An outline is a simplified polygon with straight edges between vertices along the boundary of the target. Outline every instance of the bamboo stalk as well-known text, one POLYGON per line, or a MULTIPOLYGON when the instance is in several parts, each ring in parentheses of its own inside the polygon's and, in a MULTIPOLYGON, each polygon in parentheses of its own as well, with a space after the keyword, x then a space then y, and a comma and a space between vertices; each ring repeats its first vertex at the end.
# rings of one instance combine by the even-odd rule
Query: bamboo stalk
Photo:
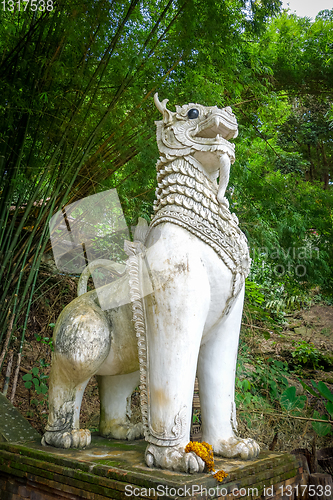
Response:
POLYGON ((15 314, 16 313, 12 312, 11 318, 8 326, 6 338, 4 343, 3 350, 0 357, 0 369, 1 369, 4 359, 9 343, 11 336, 15 314))
POLYGON ((269 328, 259 327, 255 325, 242 322, 242 325, 257 329, 263 330, 266 331, 270 331, 270 329, 269 328))
POLYGON ((313 419, 315 418, 306 417, 302 417, 289 414, 271 413, 273 412, 258 410, 249 410, 245 408, 237 408, 238 411, 243 411, 249 413, 256 413, 281 418, 289 418, 301 420, 306 421, 310 421, 324 423, 333 425, 333 420, 313 419))
MULTIPOLYGON (((25 251, 24 258, 19 275, 16 291, 12 316, 12 321, 16 316, 16 321, 20 312, 26 303, 25 298, 31 283, 36 281, 41 258, 42 255, 47 242, 47 226, 46 223, 43 227, 42 235, 39 239, 39 251, 34 251, 34 256, 30 272, 24 288, 20 296, 19 304, 16 311, 17 299, 20 289, 20 285, 23 274, 24 265, 27 260, 33 237, 31 235, 28 241, 28 246, 25 251)), ((22 333, 21 341, 22 349, 27 321, 27 316, 29 313, 31 305, 31 296, 27 303, 26 320, 22 333)), ((7 336, 2 356, 4 357, 8 348, 11 335, 7 336)), ((48 211, 48 218, 51 217, 55 199, 51 203, 51 210, 48 211)), ((42 217, 43 209, 43 205, 39 214, 39 218, 42 217)), ((57 190, 55 193, 55 198, 57 197, 57 190)), ((37 220, 36 228, 38 224, 38 219, 37 220)), ((33 294, 33 288, 31 292, 33 294)), ((3 358, 1 362, 3 362, 3 358)))
POLYGON ((10 401, 13 405, 15 398, 18 380, 19 373, 20 369, 21 357, 21 350, 18 354, 17 359, 17 364, 14 376, 12 389, 11 398, 10 396, 10 401))
POLYGON ((2 394, 5 396, 7 396, 8 389, 9 385, 10 378, 12 367, 14 352, 15 351, 11 350, 8 361, 5 378, 3 390, 2 394))
MULTIPOLYGON (((19 166, 23 173, 29 172, 27 158, 31 160, 38 155, 44 168, 38 171, 37 183, 35 177, 31 184, 33 192, 23 194, 27 204, 21 217, 20 202, 8 225, 4 225, 3 237, 8 244, 0 273, 4 284, 2 299, 2 304, 13 284, 17 287, 17 293, 11 319, 11 332, 15 327, 15 323, 26 306, 25 319, 21 341, 23 342, 32 295, 36 281, 42 250, 46 244, 47 236, 45 229, 55 204, 63 205, 70 194, 78 193, 73 187, 78 175, 90 163, 93 167, 89 180, 85 179, 78 188, 87 192, 100 179, 104 179, 111 171, 98 171, 101 158, 93 152, 98 146, 102 129, 111 113, 133 81, 134 77, 132 73, 127 75, 116 90, 106 111, 100 118, 92 121, 91 127, 87 128, 85 118, 91 110, 97 96, 109 62, 118 44, 127 23, 140 0, 131 0, 126 8, 122 10, 121 19, 110 42, 96 66, 94 58, 89 59, 88 64, 82 58, 87 83, 72 97, 68 99, 70 107, 66 109, 58 123, 56 143, 46 139, 52 132, 52 124, 49 129, 42 119, 46 105, 36 105, 37 110, 7 107, 13 117, 19 124, 19 137, 9 136, 4 145, 9 156, 4 172, 12 165, 19 166), (34 212, 34 201, 56 186, 57 195, 52 197, 52 202, 40 208, 30 235, 21 231, 34 212), (28 265, 32 265, 27 279, 21 292, 21 278, 28 265), (28 131, 33 140, 25 152, 28 131), (43 141, 37 141, 41 130, 45 133, 43 141), (37 124, 33 135, 30 129, 37 124), (77 132, 78 123, 82 128, 77 132)), ((19 63, 25 52, 31 48, 35 58, 42 54, 48 64, 43 62, 32 77, 28 75, 27 84, 33 84, 33 89, 44 90, 52 89, 52 77, 49 71, 52 62, 63 60, 67 37, 66 32, 59 38, 58 34, 63 32, 56 29, 65 23, 60 11, 29 22, 24 29, 28 29, 27 33, 21 32, 26 41, 22 44, 22 38, 5 60, 12 79, 24 76, 19 63), (46 44, 44 34, 49 28, 49 36, 54 43, 46 44)), ((136 138, 141 136, 137 121, 134 128, 122 132, 121 137, 116 136, 109 149, 110 139, 107 147, 102 150, 103 160, 112 162, 115 167, 110 174, 121 168, 138 153, 135 144, 136 138), (124 154, 120 145, 125 136, 134 143, 124 154)), ((173 0, 169 0, 146 37, 142 49, 148 47, 166 15, 173 0)), ((183 8, 185 3, 172 18, 159 39, 135 71, 135 76, 140 73, 158 45, 176 19, 183 8)), ((5 177, 7 197, 3 213, 7 218, 6 208, 13 198, 13 188, 18 172, 17 168, 12 170, 12 177, 5 177)), ((11 333, 3 329, 3 336, 6 336, 0 360, 2 364, 10 343, 11 333)), ((129 124, 127 116, 122 122, 129 124)), ((162 79, 166 78, 172 67, 162 79)))

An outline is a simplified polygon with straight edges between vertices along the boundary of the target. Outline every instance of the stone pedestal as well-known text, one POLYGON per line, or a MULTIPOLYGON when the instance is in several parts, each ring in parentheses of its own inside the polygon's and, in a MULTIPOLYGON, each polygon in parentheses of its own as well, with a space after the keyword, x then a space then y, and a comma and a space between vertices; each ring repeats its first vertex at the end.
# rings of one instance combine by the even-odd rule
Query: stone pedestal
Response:
POLYGON ((302 498, 300 484, 307 485, 307 477, 298 458, 291 455, 265 451, 260 453, 259 458, 249 461, 215 458, 216 469, 222 469, 230 475, 220 484, 209 474, 187 474, 158 469, 149 469, 144 462, 145 441, 124 442, 104 439, 99 436, 93 436, 92 443, 86 450, 66 450, 41 446, 37 440, 24 443, 0 443, 0 500, 19 500, 23 499, 38 500, 64 499, 79 500, 96 500, 138 498, 165 498, 169 499, 182 498, 190 499, 215 498, 226 500, 237 498, 248 500, 253 498, 272 499, 291 499, 302 498))
POLYGON ((10 442, 15 441, 29 441, 35 439, 41 439, 39 434, 10 402, 7 398, 0 393, 0 441, 6 441, 10 442))

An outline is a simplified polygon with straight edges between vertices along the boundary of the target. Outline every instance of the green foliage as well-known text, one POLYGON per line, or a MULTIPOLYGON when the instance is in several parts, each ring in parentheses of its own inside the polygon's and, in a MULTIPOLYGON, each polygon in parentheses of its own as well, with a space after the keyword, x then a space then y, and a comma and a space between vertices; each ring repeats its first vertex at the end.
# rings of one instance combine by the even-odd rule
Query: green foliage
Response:
MULTIPOLYGON (((231 181, 234 189, 230 202, 232 207, 241 218, 241 226, 246 232, 250 242, 252 265, 250 280, 262 286, 265 296, 265 289, 277 300, 275 292, 278 288, 283 292, 295 297, 294 302, 302 303, 306 288, 314 284, 329 288, 333 275, 331 240, 333 243, 332 214, 333 195, 331 190, 324 191, 318 184, 310 184, 290 174, 282 175, 280 171, 267 173, 268 165, 266 160, 265 166, 252 166, 250 171, 246 170, 246 177, 238 164, 231 181)), ((265 158, 264 152, 260 157, 265 158)))
POLYGON ((296 387, 290 386, 284 391, 280 397, 280 404, 283 410, 290 412, 300 412, 304 408, 307 398, 305 395, 300 395, 296 396, 296 387))
POLYGON ((333 73, 333 65, 330 45, 332 41, 332 11, 326 11, 328 15, 318 16, 314 23, 307 18, 300 18, 295 15, 285 12, 274 20, 270 25, 266 33, 262 36, 260 46, 261 56, 272 69, 281 89, 288 89, 296 93, 297 85, 302 86, 302 94, 319 94, 325 90, 329 93, 332 89, 329 83, 332 79, 333 73))
POLYGON ((200 422, 200 417, 198 413, 193 413, 192 423, 195 424, 200 424, 201 420, 200 422))
POLYGON ((283 323, 285 320, 285 314, 303 306, 307 306, 311 301, 309 293, 306 289, 302 289, 292 280, 288 276, 280 277, 275 276, 270 265, 266 259, 267 255, 260 248, 253 252, 253 259, 249 277, 246 281, 246 296, 248 297, 251 309, 255 314, 257 318, 261 317, 264 320, 273 319, 283 323), (260 303, 256 302, 258 292, 260 295, 260 303), (248 282, 253 283, 248 291, 248 282))
MULTIPOLYGON (((263 407, 263 405, 267 406, 267 402, 263 397, 258 394, 253 394, 253 387, 251 383, 246 379, 241 380, 236 378, 236 394, 235 396, 236 404, 249 409, 254 408, 263 407)), ((252 420, 248 415, 247 421, 248 423, 252 420)))
POLYGON ((48 377, 49 376, 43 373, 44 372, 39 373, 39 368, 37 367, 33 367, 30 373, 24 374, 22 378, 24 381, 24 386, 28 389, 29 389, 33 388, 35 392, 39 395, 41 394, 44 395, 48 392, 48 387, 45 382, 48 377))
MULTIPOLYGON (((307 406, 307 398, 306 394, 296 395, 296 386, 290 386, 287 377, 290 376, 287 363, 270 358, 265 361, 257 359, 254 365, 250 365, 251 359, 244 345, 243 345, 237 369, 236 386, 236 401, 243 409, 249 411, 242 413, 242 415, 250 429, 252 422, 251 410, 254 409, 266 410, 268 416, 271 411, 278 406, 284 412, 291 416, 307 415, 304 412, 307 406)), ((305 383, 301 380, 299 380, 305 390, 317 398, 323 398, 326 400, 325 407, 332 421, 333 413, 333 394, 326 385, 321 381, 317 383, 312 381, 313 388, 305 383)), ((323 437, 331 434, 333 429, 331 423, 317 422, 312 422, 312 428, 318 435, 323 437)), ((326 421, 330 420, 327 415, 322 415, 316 409, 313 413, 312 418, 326 421)))
POLYGON ((39 334, 35 334, 35 337, 37 341, 42 343, 43 344, 47 345, 50 349, 52 351, 54 351, 53 342, 53 340, 48 337, 44 337, 39 334))
MULTIPOLYGON (((312 427, 315 432, 320 436, 323 437, 328 435, 332 433, 332 425, 328 423, 329 424, 326 424, 322 422, 312 422, 312 427)), ((328 419, 327 415, 322 415, 317 411, 315 410, 313 414, 313 418, 315 419, 328 420, 328 419)))
MULTIPOLYGON (((239 405, 243 408, 250 409, 258 407, 262 407, 267 405, 266 400, 261 395, 257 393, 251 379, 251 371, 249 371, 249 364, 251 360, 250 354, 245 343, 241 343, 237 366, 236 380, 235 384, 236 388, 235 397, 236 405, 239 405)), ((251 427, 251 416, 245 412, 243 415, 246 420, 248 426, 251 427)))
POLYGON ((264 361, 260 359, 252 360, 244 345, 242 351, 238 359, 236 382, 236 392, 235 396, 236 404, 241 406, 242 409, 247 411, 242 412, 242 416, 245 420, 248 427, 252 426, 253 416, 251 413, 251 409, 263 411, 269 413, 276 408, 282 393, 289 385, 287 377, 289 375, 287 363, 270 358, 264 361))
POLYGON ((278 400, 281 393, 289 384, 287 378, 289 374, 287 363, 271 358, 264 360, 257 358, 254 364, 251 362, 251 368, 245 366, 246 360, 249 364, 250 359, 241 354, 239 356, 236 381, 236 386, 243 395, 243 401, 247 403, 254 397, 266 398, 268 402, 273 403, 278 400))
POLYGON ((255 370, 252 374, 253 383, 258 391, 264 396, 269 398, 273 402, 278 399, 279 395, 283 389, 283 388, 288 386, 288 381, 286 377, 289 375, 287 363, 270 358, 265 362, 260 359, 256 360, 255 370))
MULTIPOLYGON (((331 121, 332 105, 332 88, 330 84, 333 68, 332 59, 329 54, 332 41, 332 16, 320 17, 314 22, 284 13, 272 21, 258 43, 249 44, 250 57, 256 57, 264 69, 261 82, 266 77, 266 98, 248 103, 247 109, 242 109, 239 119, 242 126, 237 146, 237 160, 231 173, 229 194, 230 206, 234 208, 249 239, 252 259, 262 266, 262 275, 269 273, 272 282, 283 282, 285 297, 273 297, 269 307, 275 311, 289 309, 288 296, 295 296, 294 301, 299 303, 303 300, 299 292, 314 284, 332 291, 333 273, 332 189, 329 182, 333 174, 333 149, 331 121), (274 85, 271 77, 274 73, 274 85)), ((265 276, 260 279, 249 278, 261 285, 265 276)))
MULTIPOLYGON (((48 387, 46 383, 48 377, 43 370, 49 366, 49 362, 48 364, 43 358, 39 360, 39 367, 35 366, 32 368, 30 373, 25 374, 22 378, 24 382, 24 386, 28 389, 33 389, 37 395, 42 395, 42 400, 32 400, 31 403, 36 405, 41 404, 46 401, 47 397, 48 387)), ((47 345, 52 352, 54 350, 53 345, 53 340, 48 337, 45 337, 35 333, 35 337, 37 341, 47 345)), ((53 323, 48 326, 54 325, 53 323)))
MULTIPOLYGON (((313 385, 315 389, 317 389, 321 396, 325 398, 329 403, 333 403, 333 394, 329 389, 324 382, 320 381, 317 383, 316 384, 313 380, 312 382, 312 386, 313 385)), ((332 407, 331 404, 329 408, 330 408, 329 412, 332 413, 332 407)))
POLYGON ((265 297, 261 291, 261 287, 257 283, 246 278, 246 295, 251 303, 255 305, 259 305, 260 306, 265 301, 265 297))
POLYGON ((291 354, 297 363, 304 366, 304 365, 311 364, 314 370, 318 369, 322 369, 320 364, 323 360, 323 356, 320 351, 316 348, 312 342, 308 342, 304 340, 300 340, 302 341, 294 342, 294 349, 291 354))
MULTIPOLYGON (((314 388, 314 389, 302 381, 300 381, 304 389, 308 391, 311 395, 317 398, 323 397, 326 401, 325 406, 327 411, 330 415, 331 420, 333 420, 333 394, 323 381, 319 381, 318 383, 312 380, 311 382, 314 388)), ((333 430, 332 424, 326 424, 322 422, 312 422, 312 426, 315 432, 320 436, 325 436, 331 434, 333 430)), ((329 420, 327 415, 321 415, 316 409, 313 414, 313 418, 323 420, 329 420)))
MULTIPOLYGON (((306 175, 308 179, 312 181, 317 180, 323 182, 327 190, 329 179, 329 173, 332 173, 330 163, 330 158, 332 158, 333 150, 330 138, 331 134, 328 115, 332 105, 330 99, 326 97, 322 97, 305 96, 291 99, 292 111, 289 117, 281 127, 279 133, 278 142, 290 157, 294 159, 297 157, 298 171, 306 175)), ((284 162, 278 159, 277 164, 278 168, 285 172, 293 172, 297 171, 290 162, 284 162)))

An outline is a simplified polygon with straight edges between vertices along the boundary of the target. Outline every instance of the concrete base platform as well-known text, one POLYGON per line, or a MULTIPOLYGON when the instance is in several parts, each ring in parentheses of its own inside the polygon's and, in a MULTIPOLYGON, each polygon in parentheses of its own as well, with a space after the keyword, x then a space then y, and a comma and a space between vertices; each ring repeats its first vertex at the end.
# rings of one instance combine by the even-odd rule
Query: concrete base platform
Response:
POLYGON ((37 441, 22 443, 0 443, 0 500, 19 500, 23 499, 40 500, 63 499, 79 500, 84 499, 90 500, 159 498, 170 499, 181 498, 192 499, 211 498, 228 499, 239 498, 246 500, 253 498, 285 498, 292 499, 305 497, 300 488, 300 484, 307 485, 307 474, 303 474, 302 462, 293 455, 263 451, 258 459, 247 461, 215 458, 216 469, 222 469, 228 473, 228 477, 220 484, 208 473, 192 475, 157 469, 149 469, 144 462, 144 451, 147 444, 143 441, 125 442, 105 439, 97 435, 92 438, 92 444, 84 450, 62 450, 43 446, 37 441))

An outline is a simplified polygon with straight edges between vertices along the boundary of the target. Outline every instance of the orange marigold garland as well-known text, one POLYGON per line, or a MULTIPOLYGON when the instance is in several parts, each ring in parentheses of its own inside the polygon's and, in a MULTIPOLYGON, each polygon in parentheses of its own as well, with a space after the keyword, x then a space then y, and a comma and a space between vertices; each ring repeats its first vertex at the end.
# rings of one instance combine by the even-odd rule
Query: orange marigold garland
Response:
POLYGON ((218 480, 216 481, 222 482, 224 478, 228 476, 228 474, 222 470, 216 472, 214 466, 213 450, 212 446, 205 442, 200 443, 198 442, 194 442, 190 441, 185 448, 185 452, 187 453, 192 451, 204 461, 207 467, 210 472, 215 472, 212 476, 218 480))
POLYGON ((225 472, 226 471, 220 470, 218 471, 214 474, 213 473, 213 477, 217 479, 218 482, 223 482, 223 479, 229 475, 225 472))

